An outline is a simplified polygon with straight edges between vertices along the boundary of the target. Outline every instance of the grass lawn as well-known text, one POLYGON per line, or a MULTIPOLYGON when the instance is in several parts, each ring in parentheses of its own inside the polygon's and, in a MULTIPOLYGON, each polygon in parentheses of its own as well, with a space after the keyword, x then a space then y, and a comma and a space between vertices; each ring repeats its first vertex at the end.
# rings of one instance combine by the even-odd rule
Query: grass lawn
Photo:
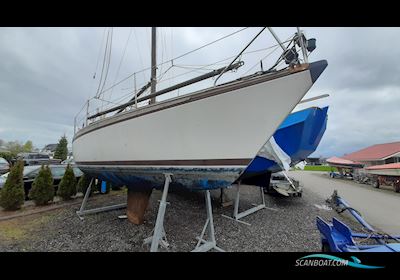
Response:
POLYGON ((321 171, 328 172, 333 171, 337 172, 337 169, 334 167, 322 165, 317 165, 315 166, 306 166, 304 167, 304 171, 321 171))

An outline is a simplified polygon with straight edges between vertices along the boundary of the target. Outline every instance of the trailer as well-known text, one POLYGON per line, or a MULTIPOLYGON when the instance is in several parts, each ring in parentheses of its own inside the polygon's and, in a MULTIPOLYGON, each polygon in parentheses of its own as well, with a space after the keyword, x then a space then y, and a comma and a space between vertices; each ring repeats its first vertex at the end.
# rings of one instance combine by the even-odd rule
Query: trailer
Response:
POLYGON ((301 197, 302 195, 303 189, 299 181, 296 180, 290 177, 283 171, 271 174, 271 177, 269 185, 267 185, 264 189, 264 193, 269 194, 279 194, 288 197, 301 197))
POLYGON ((395 192, 400 192, 400 163, 389 163, 391 164, 378 165, 372 166, 365 168, 371 178, 372 185, 376 188, 378 188, 382 185, 392 186, 395 192))
POLYGON ((400 191, 400 177, 394 176, 374 175, 372 177, 372 186, 376 188, 380 188, 381 185, 392 186, 395 192, 399 193, 400 191))
POLYGON ((347 210, 363 227, 365 232, 354 232, 343 222, 335 218, 332 219, 332 223, 327 222, 318 216, 316 220, 317 227, 321 235, 322 251, 325 252, 400 252, 400 236, 393 236, 375 229, 364 220, 359 212, 351 207, 345 200, 338 195, 336 189, 332 196, 327 201, 339 214, 347 210))

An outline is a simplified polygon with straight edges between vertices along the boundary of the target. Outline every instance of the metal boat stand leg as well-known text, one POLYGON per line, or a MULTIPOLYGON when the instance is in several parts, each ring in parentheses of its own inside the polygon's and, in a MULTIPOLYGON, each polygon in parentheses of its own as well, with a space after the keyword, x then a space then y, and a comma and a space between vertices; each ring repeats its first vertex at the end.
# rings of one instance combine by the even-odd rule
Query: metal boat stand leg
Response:
POLYGON ((212 249, 214 249, 221 252, 225 252, 224 251, 216 245, 214 226, 211 201, 210 192, 208 189, 205 193, 206 207, 207 215, 207 219, 200 236, 198 238, 197 236, 198 242, 195 248, 192 252, 206 252, 212 249), (206 240, 203 238, 208 227, 208 237, 210 240, 206 240))
MULTIPOLYGON (((242 218, 262 209, 267 209, 265 202, 265 200, 263 190, 261 187, 259 188, 261 197, 261 204, 253 204, 254 207, 251 208, 245 211, 239 213, 240 193, 240 188, 241 184, 242 183, 238 182, 236 190, 236 196, 235 200, 233 213, 233 217, 225 216, 227 215, 221 215, 224 217, 229 219, 233 219, 236 221, 250 226, 251 224, 248 223, 240 220, 242 218)), ((267 208, 271 210, 277 210, 272 208, 267 208)))
POLYGON ((228 200, 228 197, 225 192, 225 188, 221 188, 220 191, 220 203, 222 207, 225 207, 233 205, 233 200, 228 200))
POLYGON ((82 216, 89 214, 91 214, 103 212, 108 211, 125 208, 126 207, 126 203, 108 206, 96 208, 94 209, 85 210, 86 205, 91 191, 92 186, 94 182, 94 178, 93 177, 87 189, 83 200, 80 208, 76 213, 81 220, 85 219, 82 216))
POLYGON ((170 245, 168 243, 166 240, 166 236, 164 228, 164 217, 166 209, 168 202, 166 201, 170 182, 172 181, 171 176, 172 174, 165 173, 165 182, 162 197, 160 203, 158 212, 155 226, 153 231, 153 235, 149 237, 144 240, 144 244, 152 243, 151 244, 150 252, 158 252, 158 246, 160 245, 166 248, 170 245))
POLYGON ((296 191, 297 191, 297 189, 292 181, 289 177, 284 169, 283 168, 282 173, 283 173, 285 177, 288 181, 289 182, 291 187, 296 191))

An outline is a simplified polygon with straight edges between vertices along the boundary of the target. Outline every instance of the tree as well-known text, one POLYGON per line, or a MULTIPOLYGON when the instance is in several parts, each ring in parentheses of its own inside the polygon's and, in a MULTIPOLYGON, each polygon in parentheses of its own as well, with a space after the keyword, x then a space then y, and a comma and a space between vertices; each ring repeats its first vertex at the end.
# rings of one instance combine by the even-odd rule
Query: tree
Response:
POLYGON ((28 140, 23 146, 23 148, 22 146, 24 152, 32 152, 33 148, 33 146, 32 141, 28 140))
POLYGON ((57 195, 61 197, 64 200, 70 200, 72 196, 76 195, 77 190, 76 189, 77 185, 76 183, 76 179, 73 170, 68 163, 66 170, 62 179, 58 187, 57 195))
POLYGON ((68 151, 68 147, 67 149, 68 142, 66 137, 65 135, 61 137, 57 146, 54 154, 54 158, 59 159, 60 159, 63 161, 67 159, 68 151))
POLYGON ((10 151, 10 153, 15 155, 24 151, 23 147, 21 143, 17 141, 10 141, 5 144, 6 149, 9 151, 10 151))
POLYGON ((33 200, 34 201, 36 205, 44 205, 48 204, 48 202, 53 200, 54 196, 54 192, 53 179, 51 171, 49 167, 47 166, 42 165, 38 175, 35 179, 32 185, 32 187, 29 193, 29 198, 33 200))
POLYGON ((23 145, 18 141, 11 141, 7 142, 0 139, 0 146, 4 146, 7 150, 7 160, 9 160, 12 158, 16 157, 18 153, 27 152, 32 152, 32 151, 34 148, 31 140, 25 141, 27 142, 23 145))
POLYGON ((5 159, 10 163, 11 161, 16 155, 13 154, 9 152, 0 152, 0 157, 4 158, 5 159))
POLYGON ((16 210, 20 209, 24 202, 25 196, 23 180, 23 172, 24 166, 22 161, 18 161, 17 163, 12 166, 9 174, 3 188, 1 189, 0 196, 0 206, 7 210, 16 210))

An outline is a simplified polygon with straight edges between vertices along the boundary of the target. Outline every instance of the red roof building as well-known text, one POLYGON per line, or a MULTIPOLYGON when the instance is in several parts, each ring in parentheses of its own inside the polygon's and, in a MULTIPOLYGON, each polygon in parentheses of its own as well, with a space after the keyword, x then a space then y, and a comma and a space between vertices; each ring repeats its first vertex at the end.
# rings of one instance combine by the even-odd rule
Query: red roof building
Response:
POLYGON ((360 165, 361 163, 346 159, 337 157, 330 157, 332 158, 328 158, 327 161, 329 163, 343 165, 360 165))
POLYGON ((367 166, 379 165, 383 164, 396 163, 400 162, 400 142, 392 142, 394 143, 377 144, 343 156, 342 158, 348 160, 360 162, 367 166))
POLYGON ((372 170, 389 169, 400 169, 400 163, 390 163, 392 164, 388 164, 372 166, 365 168, 368 170, 372 170))
POLYGON ((363 166, 363 164, 362 163, 346 159, 337 157, 333 157, 329 158, 325 161, 331 166, 333 166, 339 168, 362 168, 363 166))

